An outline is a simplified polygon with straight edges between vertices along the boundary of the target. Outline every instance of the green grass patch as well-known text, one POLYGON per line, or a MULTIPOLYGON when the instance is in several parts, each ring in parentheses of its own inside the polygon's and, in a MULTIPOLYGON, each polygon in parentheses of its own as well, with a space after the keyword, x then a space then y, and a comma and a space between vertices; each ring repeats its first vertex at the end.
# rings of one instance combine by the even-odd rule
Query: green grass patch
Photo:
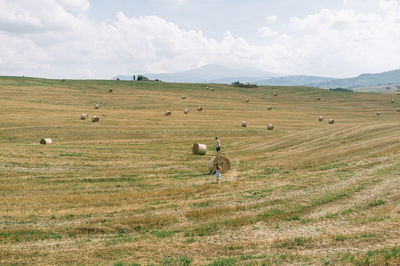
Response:
POLYGON ((178 230, 172 231, 166 231, 162 230, 162 231, 153 230, 154 231, 150 231, 152 232, 150 233, 158 238, 166 238, 170 237, 179 232, 178 230))
POLYGON ((387 202, 386 201, 381 199, 376 199, 378 200, 375 200, 367 204, 369 205, 366 206, 371 207, 375 207, 383 205, 387 202))
POLYGON ((229 266, 234 265, 236 264, 236 260, 233 258, 222 258, 214 260, 211 264, 208 265, 212 266, 229 266))

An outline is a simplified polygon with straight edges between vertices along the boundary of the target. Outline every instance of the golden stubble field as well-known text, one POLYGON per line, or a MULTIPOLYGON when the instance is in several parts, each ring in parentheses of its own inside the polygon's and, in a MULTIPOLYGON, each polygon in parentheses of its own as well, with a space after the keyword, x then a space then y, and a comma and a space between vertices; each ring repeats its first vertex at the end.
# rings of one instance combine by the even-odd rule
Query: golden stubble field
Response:
POLYGON ((400 111, 400 96, 392 95, 339 92, 309 88, 283 87, 264 87, 244 89, 223 85, 210 85, 215 91, 208 91, 205 84, 179 84, 152 82, 50 80, 12 77, 0 77, 0 264, 204 265, 321 264, 400 265, 400 111), (215 177, 208 174, 207 163, 215 153, 214 136, 220 136, 224 154, 232 160, 232 170, 223 176, 220 191, 215 184, 215 177), (190 154, 194 142, 208 144, 208 153, 204 157, 190 154), (100 123, 79 120, 82 113, 100 116, 100 123), (39 145, 40 139, 50 137, 54 142, 50 145, 39 145), (267 131, 267 123, 275 124, 275 130, 267 131), (336 119, 334 125, 327 124, 330 118, 336 119), (199 105, 205 107, 201 113, 196 110, 199 105), (247 121, 247 128, 240 126, 243 120, 247 121), (164 115, 167 109, 173 112, 171 116, 164 115), (184 108, 189 108, 189 114, 183 115, 184 108), (318 122, 319 115, 324 116, 324 121, 318 122), (97 110, 93 109, 97 102, 101 107, 97 110))

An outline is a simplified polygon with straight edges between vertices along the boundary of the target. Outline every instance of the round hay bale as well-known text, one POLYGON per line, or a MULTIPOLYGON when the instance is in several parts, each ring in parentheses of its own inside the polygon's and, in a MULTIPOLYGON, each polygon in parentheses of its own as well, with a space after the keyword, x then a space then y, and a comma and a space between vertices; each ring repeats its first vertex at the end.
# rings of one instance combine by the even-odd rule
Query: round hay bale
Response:
POLYGON ((192 150, 193 154, 200 155, 205 155, 207 152, 207 146, 205 144, 195 143, 192 148, 192 150))
POLYGON ((245 101, 248 102, 249 102, 249 99, 247 97, 245 101))
POLYGON ((111 93, 113 92, 113 89, 109 89, 108 92, 111 93))
POLYGON ((87 114, 81 114, 81 120, 86 120, 88 116, 87 114))
POLYGON ((321 98, 319 97, 317 97, 318 102, 321 98))
POLYGON ((274 97, 278 96, 278 93, 274 93, 273 97, 274 95, 274 97))
POLYGON ((273 130, 274 129, 274 125, 270 123, 269 123, 267 127, 268 130, 273 130))
POLYGON ((323 121, 324 117, 323 116, 319 116, 319 120, 318 118, 319 121, 323 121))
POLYGON ((272 108, 273 107, 269 106, 268 105, 267 110, 272 110, 272 108))
POLYGON ((333 119, 329 119, 329 124, 334 124, 335 120, 333 119))
POLYGON ((214 91, 214 88, 211 88, 208 90, 213 91, 214 91))
POLYGON ((230 170, 231 166, 231 162, 230 162, 229 158, 228 158, 224 156, 216 156, 218 157, 214 157, 209 161, 208 166, 209 171, 212 172, 214 169, 217 163, 222 166, 222 173, 226 173, 230 170))
POLYGON ((43 138, 42 140, 41 138, 40 144, 46 145, 47 144, 52 144, 52 140, 49 138, 43 138))
POLYGON ((167 110, 165 113, 166 116, 170 116, 171 115, 171 111, 167 110))
POLYGON ((199 111, 203 111, 203 107, 201 106, 200 106, 196 109, 199 111))
POLYGON ((381 113, 380 112, 376 112, 376 114, 378 117, 381 113))
POLYGON ((180 98, 185 99, 186 99, 186 95, 185 97, 184 95, 180 98))
POLYGON ((97 103, 95 106, 95 109, 99 109, 100 107, 99 103, 98 105, 97 103))
POLYGON ((119 79, 121 78, 116 78, 117 81, 121 80, 119 79))
POLYGON ((92 116, 91 121, 94 122, 99 122, 99 120, 100 120, 98 116, 92 116))
POLYGON ((247 125, 246 121, 242 121, 242 127, 246 127, 247 125))
POLYGON ((188 108, 187 110, 186 108, 184 111, 184 114, 188 114, 189 112, 188 108))
POLYGON ((400 108, 396 108, 398 109, 395 111, 400 112, 400 108))
POLYGON ((395 103, 395 100, 393 99, 391 99, 391 103, 395 103))

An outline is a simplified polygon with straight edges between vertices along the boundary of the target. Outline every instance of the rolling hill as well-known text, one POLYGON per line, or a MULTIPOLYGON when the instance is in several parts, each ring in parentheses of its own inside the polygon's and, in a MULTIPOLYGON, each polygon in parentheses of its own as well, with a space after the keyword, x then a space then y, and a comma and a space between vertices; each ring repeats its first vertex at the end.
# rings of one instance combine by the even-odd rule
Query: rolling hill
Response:
MULTIPOLYGON (((254 68, 250 68, 236 69, 215 64, 205 66, 200 68, 178 73, 148 74, 144 74, 151 79, 157 79, 168 82, 210 83, 227 84, 237 81, 248 83, 253 83, 259 85, 284 86, 304 86, 320 88, 356 88, 363 92, 365 87, 370 91, 382 92, 381 89, 374 90, 375 87, 390 86, 400 84, 400 70, 396 70, 373 74, 362 74, 356 77, 341 79, 324 77, 300 75, 290 76, 271 73, 254 68)), ((126 76, 120 75, 113 78, 114 79, 118 78, 122 80, 132 80, 132 76, 126 76)))

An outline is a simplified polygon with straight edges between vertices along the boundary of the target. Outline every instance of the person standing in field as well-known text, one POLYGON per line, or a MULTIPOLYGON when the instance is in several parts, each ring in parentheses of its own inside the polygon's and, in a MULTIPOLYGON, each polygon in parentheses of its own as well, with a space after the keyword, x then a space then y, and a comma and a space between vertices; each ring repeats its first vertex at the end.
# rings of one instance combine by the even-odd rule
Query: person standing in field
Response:
POLYGON ((213 174, 215 171, 216 177, 216 183, 219 190, 220 188, 220 182, 222 170, 222 166, 217 163, 215 167, 212 172, 213 174))
POLYGON ((216 141, 216 147, 217 155, 221 155, 221 143, 219 138, 217 137, 215 137, 216 141))

